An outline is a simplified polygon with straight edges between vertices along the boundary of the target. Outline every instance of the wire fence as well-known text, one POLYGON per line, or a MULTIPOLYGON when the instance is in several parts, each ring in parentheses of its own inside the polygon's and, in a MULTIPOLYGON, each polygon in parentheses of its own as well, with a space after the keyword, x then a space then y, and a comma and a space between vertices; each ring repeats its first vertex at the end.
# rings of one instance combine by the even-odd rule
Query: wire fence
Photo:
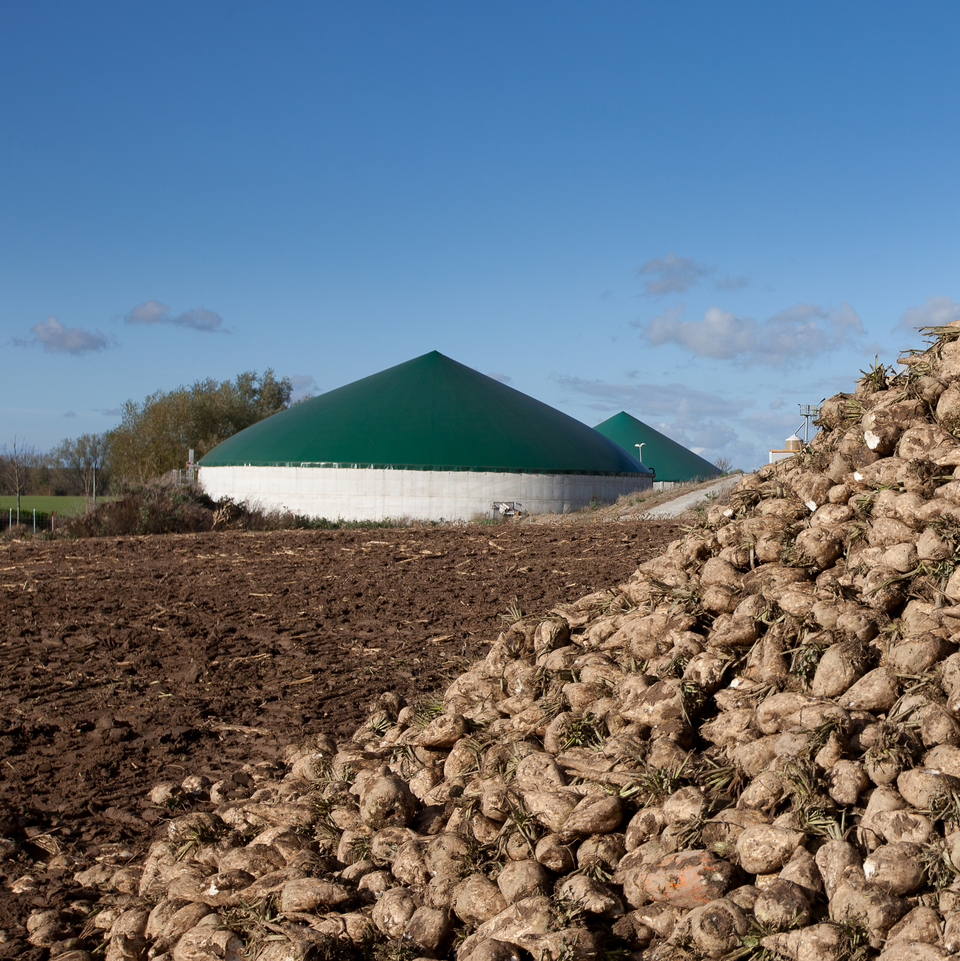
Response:
POLYGON ((161 475, 161 481, 178 486, 189 486, 194 483, 196 475, 195 469, 173 469, 161 475))
POLYGON ((0 511, 0 531, 7 531, 19 528, 22 532, 27 533, 54 532, 65 519, 54 512, 45 512, 34 510, 22 510, 18 513, 14 507, 5 511, 0 511))

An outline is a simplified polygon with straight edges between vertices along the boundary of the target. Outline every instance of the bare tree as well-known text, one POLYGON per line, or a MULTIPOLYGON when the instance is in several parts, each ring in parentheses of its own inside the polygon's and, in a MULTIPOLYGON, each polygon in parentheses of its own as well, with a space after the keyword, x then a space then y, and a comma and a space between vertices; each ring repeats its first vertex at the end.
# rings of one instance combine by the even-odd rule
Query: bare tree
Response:
POLYGON ((86 497, 96 498, 98 480, 103 470, 107 447, 106 437, 102 434, 84 434, 75 439, 65 439, 50 452, 57 466, 71 482, 72 486, 86 497))
POLYGON ((4 446, 2 458, 0 458, 0 476, 4 486, 16 495, 17 501, 16 512, 18 525, 20 521, 21 507, 21 495, 26 492, 31 469, 37 465, 38 457, 35 448, 16 436, 14 436, 12 443, 4 446))
POLYGON ((714 466, 723 474, 729 473, 732 467, 732 459, 725 457, 719 456, 714 463, 714 466))

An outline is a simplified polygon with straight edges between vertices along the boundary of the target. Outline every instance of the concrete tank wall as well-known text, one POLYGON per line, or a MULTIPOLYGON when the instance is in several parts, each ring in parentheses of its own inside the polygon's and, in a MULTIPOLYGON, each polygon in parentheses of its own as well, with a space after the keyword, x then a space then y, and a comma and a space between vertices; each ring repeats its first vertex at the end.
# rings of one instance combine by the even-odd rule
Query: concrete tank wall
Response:
POLYGON ((518 502, 529 513, 570 512, 589 506, 592 501, 613 502, 618 496, 651 488, 651 478, 636 475, 610 476, 368 469, 236 466, 199 467, 199 484, 214 500, 225 498, 269 511, 277 510, 313 517, 324 517, 331 520, 377 520, 403 518, 414 520, 471 520, 478 515, 491 516, 494 501, 518 502))

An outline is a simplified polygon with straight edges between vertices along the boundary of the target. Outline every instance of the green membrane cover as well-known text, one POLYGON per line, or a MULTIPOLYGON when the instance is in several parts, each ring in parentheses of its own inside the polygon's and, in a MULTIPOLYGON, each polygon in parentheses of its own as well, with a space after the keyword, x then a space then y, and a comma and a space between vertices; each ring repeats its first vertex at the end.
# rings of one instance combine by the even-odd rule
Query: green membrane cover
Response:
POLYGON ((618 444, 570 416, 434 351, 288 408, 228 438, 200 460, 200 466, 277 466, 342 467, 575 474, 648 474, 640 462, 618 444))

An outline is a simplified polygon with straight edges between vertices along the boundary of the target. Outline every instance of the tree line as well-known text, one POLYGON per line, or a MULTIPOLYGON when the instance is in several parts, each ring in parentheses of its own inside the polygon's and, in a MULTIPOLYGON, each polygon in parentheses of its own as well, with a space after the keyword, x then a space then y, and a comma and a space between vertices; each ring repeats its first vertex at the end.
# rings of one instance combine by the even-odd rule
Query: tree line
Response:
POLYGON ((111 431, 65 439, 43 454, 17 436, 0 450, 0 493, 12 495, 20 496, 61 494, 91 497, 147 482, 171 470, 184 468, 191 448, 197 459, 237 432, 291 405, 292 386, 289 378, 277 378, 271 368, 262 375, 248 370, 231 381, 204 380, 169 391, 158 391, 139 401, 128 400, 122 407, 120 424, 111 431))

